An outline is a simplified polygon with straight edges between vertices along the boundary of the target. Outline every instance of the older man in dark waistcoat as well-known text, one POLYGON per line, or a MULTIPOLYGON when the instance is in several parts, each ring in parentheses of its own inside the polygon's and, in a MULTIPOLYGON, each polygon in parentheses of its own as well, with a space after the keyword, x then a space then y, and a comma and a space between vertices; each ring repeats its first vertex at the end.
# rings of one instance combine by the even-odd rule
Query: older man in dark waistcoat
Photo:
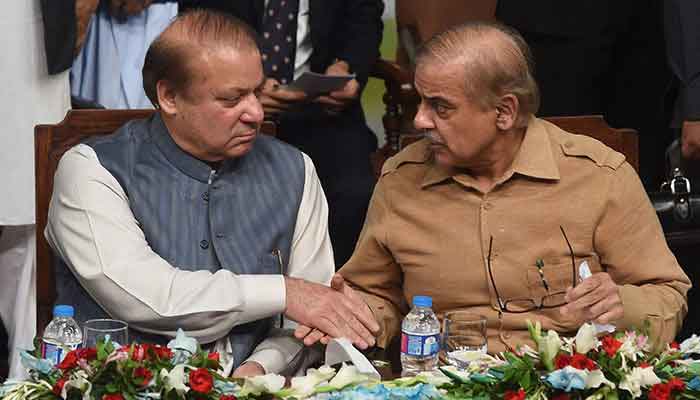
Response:
POLYGON ((334 336, 349 336, 361 348, 375 343, 371 333, 379 329, 368 308, 346 294, 327 288, 334 271, 333 257, 327 230, 327 204, 311 161, 305 154, 273 138, 257 136, 264 113, 257 96, 264 79, 259 52, 251 29, 237 19, 213 12, 197 11, 181 15, 151 45, 143 68, 144 88, 159 112, 148 120, 131 121, 112 135, 78 145, 65 154, 57 170, 46 235, 53 248, 65 263, 57 267, 58 302, 76 305, 78 320, 112 317, 128 321, 134 340, 164 342, 180 328, 222 352, 223 364, 239 376, 287 370, 304 346, 290 332, 297 322, 316 327, 334 336), (280 314, 291 320, 279 326, 280 314))

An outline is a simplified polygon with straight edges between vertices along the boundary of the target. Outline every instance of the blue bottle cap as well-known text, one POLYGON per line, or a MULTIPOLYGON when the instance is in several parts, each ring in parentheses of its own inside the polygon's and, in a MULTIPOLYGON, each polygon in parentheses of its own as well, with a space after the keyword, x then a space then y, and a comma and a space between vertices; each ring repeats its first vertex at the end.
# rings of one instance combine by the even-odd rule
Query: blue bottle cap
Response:
POLYGON ((56 305, 53 310, 53 316, 56 317, 73 317, 74 315, 74 309, 72 306, 68 305, 56 305))
POLYGON ((429 296, 424 296, 418 295, 413 297, 413 306, 416 307, 431 307, 432 305, 432 298, 429 296))

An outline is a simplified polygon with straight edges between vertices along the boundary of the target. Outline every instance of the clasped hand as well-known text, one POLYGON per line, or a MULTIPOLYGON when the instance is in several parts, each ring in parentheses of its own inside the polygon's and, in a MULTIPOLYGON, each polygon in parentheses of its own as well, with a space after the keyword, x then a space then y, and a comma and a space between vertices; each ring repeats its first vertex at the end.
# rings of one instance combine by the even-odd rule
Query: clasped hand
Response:
POLYGON ((304 340, 305 345, 311 345, 320 340, 326 343, 332 337, 345 337, 349 339, 359 348, 365 349, 375 344, 375 336, 379 331, 379 327, 371 311, 362 298, 358 295, 347 285, 339 274, 335 274, 330 287, 293 278, 286 278, 287 292, 287 306, 286 315, 299 324, 295 332, 296 337, 304 340))
POLYGON ((607 324, 622 319, 624 313, 622 301, 619 290, 619 286, 615 283, 608 273, 602 272, 594 274, 580 283, 575 287, 568 288, 565 299, 568 303, 560 308, 561 315, 571 316, 581 324, 591 321, 600 324, 607 324))

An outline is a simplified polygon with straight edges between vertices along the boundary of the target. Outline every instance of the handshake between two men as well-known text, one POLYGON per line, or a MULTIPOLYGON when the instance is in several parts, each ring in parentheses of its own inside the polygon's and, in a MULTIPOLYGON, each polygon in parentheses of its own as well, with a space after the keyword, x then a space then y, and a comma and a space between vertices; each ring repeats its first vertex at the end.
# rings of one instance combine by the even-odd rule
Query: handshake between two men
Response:
MULTIPOLYGON (((380 328, 372 312, 365 302, 350 286, 346 284, 342 276, 336 273, 332 278, 330 287, 317 283, 297 278, 285 277, 286 301, 285 317, 298 322, 294 335, 306 345, 310 346, 318 342, 327 344, 331 338, 346 337, 356 346, 361 349, 366 349, 376 344, 375 336, 379 334, 380 328)), ((265 369, 256 362, 246 361, 233 371, 233 377, 241 377, 258 375, 266 373, 265 369)))
POLYGON ((332 279, 330 288, 320 284, 289 277, 285 278, 286 291, 286 308, 285 315, 299 324, 295 331, 295 335, 298 339, 303 340, 305 345, 312 345, 319 341, 326 345, 331 337, 345 337, 352 341, 355 346, 364 349, 375 345, 375 337, 379 332, 380 327, 376 321, 372 312, 363 299, 346 283, 341 275, 336 273, 332 279))

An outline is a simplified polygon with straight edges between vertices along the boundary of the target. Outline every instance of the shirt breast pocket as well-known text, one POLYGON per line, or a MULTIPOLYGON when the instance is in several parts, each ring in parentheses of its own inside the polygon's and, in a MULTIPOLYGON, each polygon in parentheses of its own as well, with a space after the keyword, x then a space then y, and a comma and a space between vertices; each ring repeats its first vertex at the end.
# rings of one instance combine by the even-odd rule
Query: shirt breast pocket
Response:
POLYGON ((563 302, 563 293, 570 287, 579 284, 581 280, 579 273, 579 269, 584 261, 587 263, 592 274, 603 271, 599 260, 597 256, 593 255, 588 257, 576 257, 572 263, 571 257, 563 257, 552 260, 545 260, 544 264, 541 268, 533 267, 527 272, 527 284, 530 295, 533 299, 540 299, 545 298, 546 302, 553 302, 558 303, 563 302), (559 299, 554 299, 558 296, 562 297, 559 299))

